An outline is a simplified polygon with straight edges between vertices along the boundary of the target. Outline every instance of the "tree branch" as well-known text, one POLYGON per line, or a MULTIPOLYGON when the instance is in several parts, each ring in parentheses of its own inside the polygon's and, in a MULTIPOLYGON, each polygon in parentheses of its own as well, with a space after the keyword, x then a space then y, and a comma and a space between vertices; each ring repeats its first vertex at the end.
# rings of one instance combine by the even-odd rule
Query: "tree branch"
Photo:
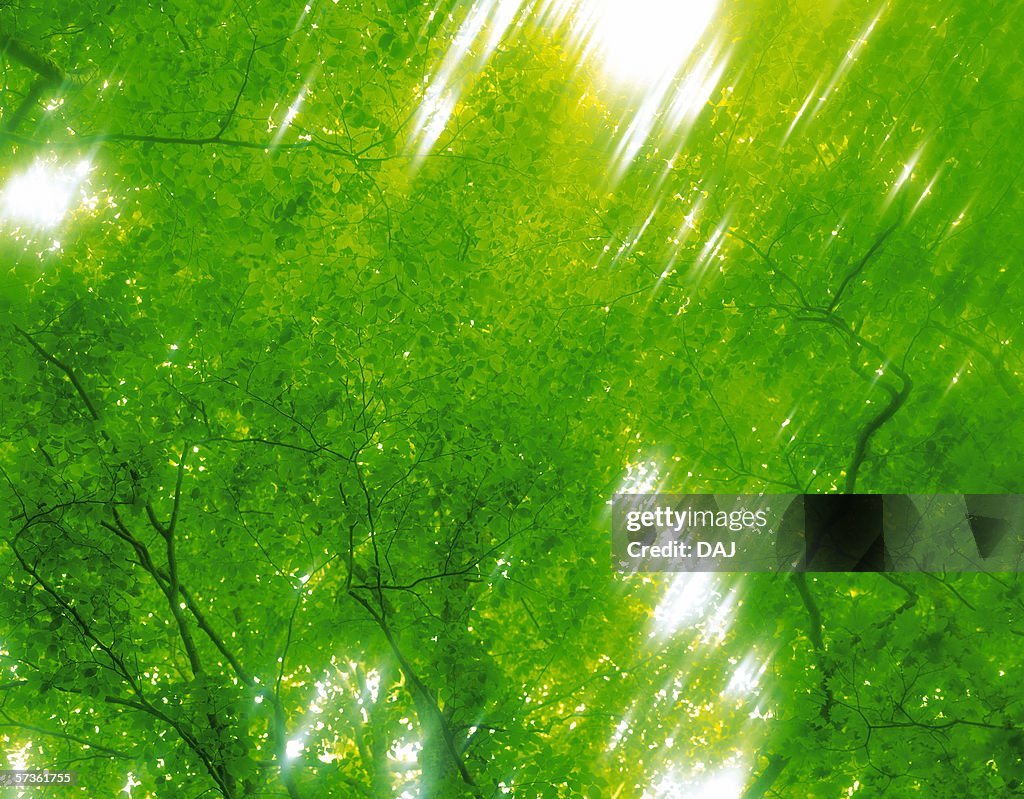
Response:
POLYGON ((66 76, 63 70, 47 57, 36 52, 10 35, 0 34, 0 51, 6 56, 37 73, 48 85, 60 85, 66 81, 66 76))
POLYGON ((768 764, 742 795, 740 799, 761 799, 772 787, 790 761, 790 757, 776 754, 768 757, 768 764))
POLYGON ((48 362, 60 369, 70 381, 85 405, 91 417, 97 421, 101 418, 99 413, 86 392, 84 387, 71 367, 62 362, 42 348, 30 334, 15 324, 14 329, 27 340, 36 352, 48 362))
POLYGON ((899 219, 881 233, 866 253, 842 281, 827 309, 830 313, 835 310, 850 282, 862 272, 870 260, 881 248, 891 234, 899 224, 899 219))
POLYGON ((49 730, 13 721, 4 713, 5 722, 0 722, 0 728, 9 727, 21 729, 48 737, 63 739, 111 756, 130 760, 132 756, 125 752, 117 749, 113 749, 74 735, 60 731, 49 730))
MULTIPOLYGON (((427 686, 418 675, 400 648, 387 620, 383 613, 376 610, 369 602, 353 591, 349 593, 354 600, 364 607, 381 629, 401 669, 412 688, 415 698, 420 699, 415 703, 419 707, 424 707, 432 718, 442 736, 444 746, 463 781, 475 794, 480 795, 479 789, 458 751, 452 731, 442 711, 427 686)), ((426 723, 426 719, 421 718, 421 722, 426 723)))

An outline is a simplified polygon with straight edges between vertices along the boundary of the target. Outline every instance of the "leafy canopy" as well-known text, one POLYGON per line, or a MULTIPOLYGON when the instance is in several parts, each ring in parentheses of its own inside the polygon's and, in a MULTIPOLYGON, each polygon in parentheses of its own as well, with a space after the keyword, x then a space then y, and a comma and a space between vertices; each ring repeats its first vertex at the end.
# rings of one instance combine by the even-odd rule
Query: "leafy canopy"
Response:
POLYGON ((700 576, 673 580, 618 576, 611 569, 605 502, 615 490, 963 492, 1019 491, 1022 295, 1020 9, 960 3, 776 3, 724 0, 667 83, 617 80, 573 6, 542 16, 516 4, 189 3, 14 2, 0 5, 2 190, 0 485, 6 520, 0 556, 0 735, 13 765, 79 769, 81 795, 372 797, 1006 796, 1024 793, 1019 686, 1021 589, 1016 575, 700 576))

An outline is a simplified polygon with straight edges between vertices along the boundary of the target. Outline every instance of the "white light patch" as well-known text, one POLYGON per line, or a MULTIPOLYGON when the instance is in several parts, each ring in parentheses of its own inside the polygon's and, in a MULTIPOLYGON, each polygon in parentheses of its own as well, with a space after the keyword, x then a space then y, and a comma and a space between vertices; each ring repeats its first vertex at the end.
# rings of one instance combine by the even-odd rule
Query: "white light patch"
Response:
POLYGON ((767 663, 759 662, 755 655, 750 654, 743 659, 734 672, 727 686, 723 692, 723 696, 734 698, 742 698, 754 695, 767 668, 767 663))
POLYGON ((718 575, 700 572, 677 574, 669 585, 653 613, 651 636, 663 639, 673 635, 680 629, 696 627, 700 641, 710 643, 721 643, 730 628, 735 609, 736 593, 724 588, 718 575))
POLYGON ((286 746, 285 756, 287 760, 293 760, 299 757, 303 752, 305 748, 303 739, 291 739, 287 741, 286 746))
POLYGON ((134 788, 139 786, 143 783, 135 777, 130 771, 127 776, 126 784, 122 788, 120 793, 126 793, 130 798, 134 788))
POLYGON ((587 0, 585 5, 592 8, 594 46, 600 52, 608 77, 636 86, 654 86, 677 75, 713 18, 717 5, 716 0, 587 0))
POLYGON ((25 770, 29 768, 29 753, 32 748, 33 742, 30 738, 21 749, 7 751, 7 758, 10 768, 16 770, 25 770))
POLYGON ((745 776, 740 770, 728 770, 713 775, 701 783, 698 794, 689 794, 695 799, 740 799, 744 790, 745 776))
POLYGON ((81 188, 90 170, 90 163, 84 160, 71 164, 62 165, 40 160, 24 171, 11 176, 0 191, 0 218, 14 223, 36 228, 53 228, 60 224, 71 210, 85 200, 81 188))
POLYGON ((292 124, 297 116, 305 97, 305 86, 303 88, 289 107, 282 122, 282 128, 286 128, 292 124))
POLYGON ((655 493, 662 482, 662 477, 656 461, 642 462, 627 464, 627 471, 617 493, 624 494, 642 494, 655 493))
POLYGON ((643 799, 739 799, 743 793, 746 777, 744 771, 739 768, 727 768, 693 777, 686 778, 673 773, 665 774, 653 785, 652 789, 644 792, 643 799))
POLYGON ((394 743, 388 754, 389 759, 401 764, 415 764, 418 760, 419 754, 422 749, 422 743, 418 741, 409 742, 394 743))

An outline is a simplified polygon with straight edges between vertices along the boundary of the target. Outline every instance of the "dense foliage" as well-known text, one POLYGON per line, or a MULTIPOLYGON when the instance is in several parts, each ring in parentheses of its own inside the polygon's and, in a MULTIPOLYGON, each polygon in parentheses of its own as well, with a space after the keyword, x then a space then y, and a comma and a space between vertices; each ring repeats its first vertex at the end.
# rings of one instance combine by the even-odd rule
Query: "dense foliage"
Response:
POLYGON ((650 92, 614 82, 561 16, 514 4, 199 2, 0 3, 3 217, 0 271, 0 490, 5 518, 0 556, 0 732, 11 765, 78 769, 81 796, 370 797, 998 797, 1024 794, 1021 586, 1016 574, 630 577, 612 572, 606 501, 620 487, 693 491, 1019 492, 1024 420, 1020 414, 1023 226, 1020 7, 931 1, 792 3, 726 0, 688 66, 708 79, 685 113, 649 112, 650 92), (28 196, 55 174, 71 198, 28 196))

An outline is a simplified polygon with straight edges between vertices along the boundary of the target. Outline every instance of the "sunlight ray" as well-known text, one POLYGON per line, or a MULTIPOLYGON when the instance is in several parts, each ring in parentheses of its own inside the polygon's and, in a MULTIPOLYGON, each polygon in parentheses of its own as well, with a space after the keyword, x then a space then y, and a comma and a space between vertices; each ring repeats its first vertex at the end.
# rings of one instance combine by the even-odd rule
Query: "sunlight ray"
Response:
POLYGON ((511 39, 510 34, 528 23, 564 33, 565 45, 576 63, 592 62, 606 80, 606 99, 611 106, 623 103, 629 110, 615 127, 610 155, 612 184, 620 180, 646 145, 671 142, 669 165, 681 151, 688 132, 721 79, 729 56, 714 42, 698 58, 696 54, 718 11, 718 0, 678 4, 667 0, 553 0, 536 6, 517 0, 477 0, 468 8, 438 66, 424 78, 408 141, 414 171, 434 149, 453 117, 461 99, 479 77, 496 50, 511 39))

